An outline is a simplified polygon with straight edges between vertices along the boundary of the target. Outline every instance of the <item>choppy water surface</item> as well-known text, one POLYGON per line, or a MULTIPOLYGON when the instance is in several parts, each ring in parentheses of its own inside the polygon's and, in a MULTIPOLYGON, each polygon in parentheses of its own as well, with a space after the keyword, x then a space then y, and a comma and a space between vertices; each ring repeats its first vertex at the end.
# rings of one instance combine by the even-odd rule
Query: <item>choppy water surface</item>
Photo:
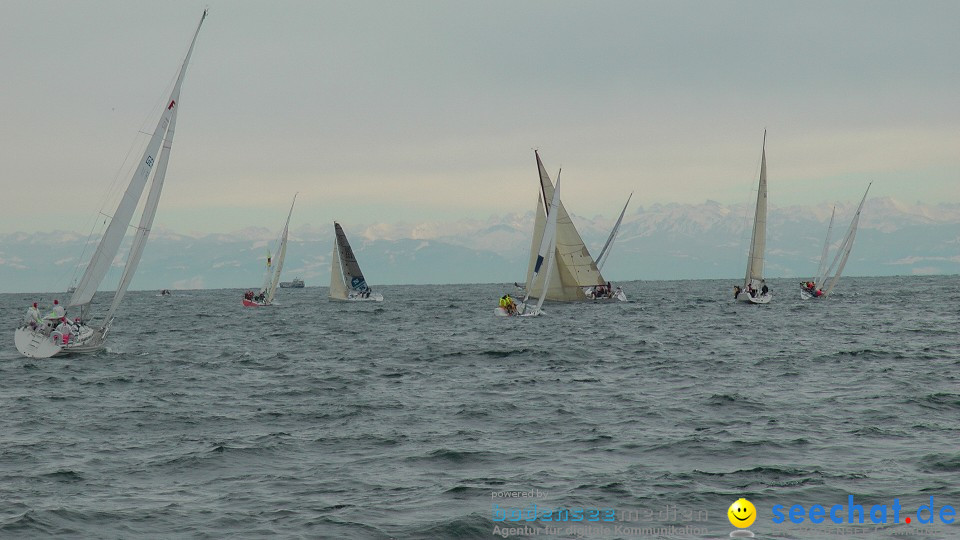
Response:
MULTIPOLYGON (((850 494, 863 506, 899 502, 912 513, 931 498, 960 510, 960 279, 951 277, 845 279, 829 300, 801 301, 795 280, 774 281, 775 302, 763 307, 733 304, 727 281, 633 282, 624 286, 632 302, 614 305, 547 305, 548 317, 521 319, 493 317, 497 297, 508 289, 497 285, 383 287, 386 303, 358 305, 328 302, 324 287, 280 291, 277 308, 242 309, 239 290, 188 291, 166 299, 148 291, 128 294, 104 354, 38 361, 22 358, 13 346, 12 331, 30 301, 51 302, 51 295, 0 295, 7 332, 0 356, 0 537, 132 537, 491 538, 495 527, 524 525, 494 522, 495 509, 613 508, 617 521, 604 526, 671 527, 657 535, 677 539, 695 527, 695 536, 725 537, 732 530, 725 511, 740 496, 753 501, 760 516, 751 528, 760 538, 780 533, 770 519, 772 505, 845 505, 850 494), (492 498, 493 492, 540 490, 539 498, 492 498)), ((866 537, 960 537, 960 527, 936 523, 925 531, 905 523, 865 532, 866 537)), ((838 538, 825 523, 821 532, 784 527, 788 538, 838 538)), ((605 534, 595 529, 591 537, 640 538, 641 531, 605 534)), ((529 524, 549 534, 543 521, 529 524)))

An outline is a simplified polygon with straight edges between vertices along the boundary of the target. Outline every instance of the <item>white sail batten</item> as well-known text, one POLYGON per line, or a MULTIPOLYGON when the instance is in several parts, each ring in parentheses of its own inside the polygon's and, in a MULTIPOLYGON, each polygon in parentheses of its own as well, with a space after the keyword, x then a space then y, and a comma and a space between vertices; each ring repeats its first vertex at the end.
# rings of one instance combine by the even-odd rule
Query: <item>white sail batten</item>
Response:
POLYGON ((834 261, 831 265, 831 269, 828 274, 832 271, 833 266, 837 265, 836 272, 827 284, 824 295, 828 294, 839 280, 845 265, 851 252, 856 235, 860 217, 871 183, 868 187, 851 222, 846 235, 838 250, 837 255, 834 261))
POLYGON ((767 178, 765 152, 765 130, 761 162, 760 175, 753 229, 744 284, 743 288, 746 289, 749 284, 758 289, 763 279, 763 273, 766 231, 767 207, 767 178))
MULTIPOLYGON (((584 288, 606 283, 565 208, 561 200, 558 206, 555 258, 546 299, 554 301, 574 301, 587 299, 584 288)), ((528 266, 526 291, 535 291, 542 288, 541 277, 534 278, 533 269, 546 224, 546 211, 543 201, 552 200, 554 187, 537 151, 535 152, 540 178, 540 193, 530 258, 528 266)))
POLYGON ((620 215, 607 240, 600 252, 597 258, 597 266, 598 270, 601 270, 612 249, 612 246, 616 238, 624 216, 627 208, 634 192, 631 192, 622 210, 620 215))
POLYGON ((295 194, 283 231, 282 231, 280 243, 277 251, 276 266, 266 292, 265 303, 271 303, 275 296, 283 266, 287 247, 289 225, 297 194, 295 194))
POLYGON ((70 301, 68 306, 84 306, 90 302, 108 271, 117 253, 140 200, 147 180, 152 171, 156 156, 176 109, 184 76, 201 27, 207 13, 205 10, 196 30, 165 109, 141 158, 138 166, 99 244, 70 301))

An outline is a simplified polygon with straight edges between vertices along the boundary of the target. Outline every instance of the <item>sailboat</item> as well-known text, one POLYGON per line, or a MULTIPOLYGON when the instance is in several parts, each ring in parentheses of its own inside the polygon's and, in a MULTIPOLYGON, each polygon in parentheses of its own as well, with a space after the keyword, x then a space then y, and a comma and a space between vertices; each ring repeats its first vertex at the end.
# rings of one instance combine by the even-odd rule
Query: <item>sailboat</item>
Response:
POLYGON ((534 272, 547 221, 545 201, 551 201, 554 194, 554 187, 537 151, 535 155, 539 174, 540 188, 526 281, 524 291, 533 291, 551 301, 626 300, 626 296, 619 287, 615 289, 603 278, 595 260, 591 256, 565 208, 562 201, 558 202, 555 256, 555 263, 550 270, 551 279, 547 280, 546 274, 534 272), (549 284, 549 288, 543 287, 544 280, 549 284))
POLYGON ((530 298, 529 288, 520 306, 513 307, 501 305, 495 309, 495 316, 537 316, 542 314, 542 306, 548 292, 551 273, 555 265, 556 235, 560 201, 559 192, 559 177, 547 212, 548 216, 541 240, 534 269, 534 279, 543 272, 542 288, 535 307, 529 309, 527 304, 530 298))
POLYGON ((27 357, 46 358, 59 355, 97 352, 105 347, 105 341, 117 310, 135 273, 149 235, 159 202, 171 150, 179 105, 181 86, 202 24, 207 14, 205 10, 196 29, 172 90, 158 123, 120 202, 68 304, 72 308, 79 308, 81 314, 71 323, 62 315, 60 325, 54 328, 55 321, 49 317, 20 327, 15 332, 14 338, 17 349, 27 357), (120 281, 108 311, 99 327, 92 324, 91 300, 111 267, 152 173, 152 181, 120 281))
POLYGON ((343 301, 373 301, 380 302, 384 300, 382 294, 373 292, 366 282, 353 251, 342 228, 338 223, 334 221, 335 237, 331 265, 331 279, 329 291, 329 297, 334 300, 343 301))
POLYGON ((820 298, 828 295, 839 280, 852 248, 855 239, 861 213, 868 192, 872 183, 870 183, 859 205, 846 234, 839 246, 832 262, 828 267, 826 263, 829 250, 831 234, 834 219, 835 207, 832 214, 821 255, 821 260, 815 280, 801 283, 801 299, 820 298))
POLYGON ((255 294, 251 291, 246 291, 242 302, 244 307, 260 307, 272 305, 274 300, 284 262, 287 246, 289 225, 296 198, 295 194, 283 229, 280 238, 275 261, 268 252, 267 259, 267 266, 265 274, 264 283, 259 292, 255 294))
POLYGON ((735 299, 742 302, 747 302, 755 304, 765 304, 770 302, 772 296, 766 286, 763 274, 767 214, 767 181, 765 151, 765 142, 766 130, 764 133, 759 184, 750 249, 747 261, 747 267, 743 287, 735 287, 735 299))

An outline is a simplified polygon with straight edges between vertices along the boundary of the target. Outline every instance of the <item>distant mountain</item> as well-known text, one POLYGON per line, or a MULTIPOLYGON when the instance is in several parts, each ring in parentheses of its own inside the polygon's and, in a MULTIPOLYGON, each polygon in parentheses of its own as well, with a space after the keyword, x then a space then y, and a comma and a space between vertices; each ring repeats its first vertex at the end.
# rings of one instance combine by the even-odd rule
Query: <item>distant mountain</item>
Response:
MULTIPOLYGON (((350 228, 348 234, 370 284, 508 282, 524 280, 534 218, 530 212, 492 217, 486 220, 434 221, 370 225, 350 228)), ((699 205, 673 204, 636 207, 628 213, 603 275, 612 280, 739 278, 744 272, 752 209, 744 205, 726 206, 709 200, 699 205)), ((960 273, 960 204, 907 204, 884 197, 867 200, 855 245, 844 274, 862 276, 960 273)), ((228 233, 188 235, 168 230, 154 230, 132 285, 133 289, 254 288, 261 284, 268 245, 274 243, 276 232, 256 227, 228 233)), ((71 232, 55 231, 29 234, 20 232, 0 235, 0 290, 6 292, 66 290, 79 260, 88 261, 95 244, 85 248, 86 236, 71 232)), ((808 277, 815 271, 831 209, 830 205, 806 206, 770 207, 769 215, 766 266, 767 277, 808 277)), ((304 225, 291 232, 283 279, 301 276, 309 286, 327 286, 333 238, 331 227, 304 225)), ((572 216, 591 252, 599 250, 614 222, 615 216, 588 218, 572 216)), ((838 205, 834 238, 840 240, 856 208, 838 205)), ((111 288, 119 278, 119 259, 115 277, 108 276, 104 288, 111 288)))

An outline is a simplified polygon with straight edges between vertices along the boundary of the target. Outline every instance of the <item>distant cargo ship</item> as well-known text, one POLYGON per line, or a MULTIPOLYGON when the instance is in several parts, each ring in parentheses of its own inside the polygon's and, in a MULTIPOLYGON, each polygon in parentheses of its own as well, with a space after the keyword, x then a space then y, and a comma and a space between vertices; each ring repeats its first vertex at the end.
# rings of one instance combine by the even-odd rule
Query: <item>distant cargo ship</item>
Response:
POLYGON ((304 288, 305 285, 303 280, 297 276, 293 281, 285 282, 280 282, 279 286, 282 288, 304 288))

